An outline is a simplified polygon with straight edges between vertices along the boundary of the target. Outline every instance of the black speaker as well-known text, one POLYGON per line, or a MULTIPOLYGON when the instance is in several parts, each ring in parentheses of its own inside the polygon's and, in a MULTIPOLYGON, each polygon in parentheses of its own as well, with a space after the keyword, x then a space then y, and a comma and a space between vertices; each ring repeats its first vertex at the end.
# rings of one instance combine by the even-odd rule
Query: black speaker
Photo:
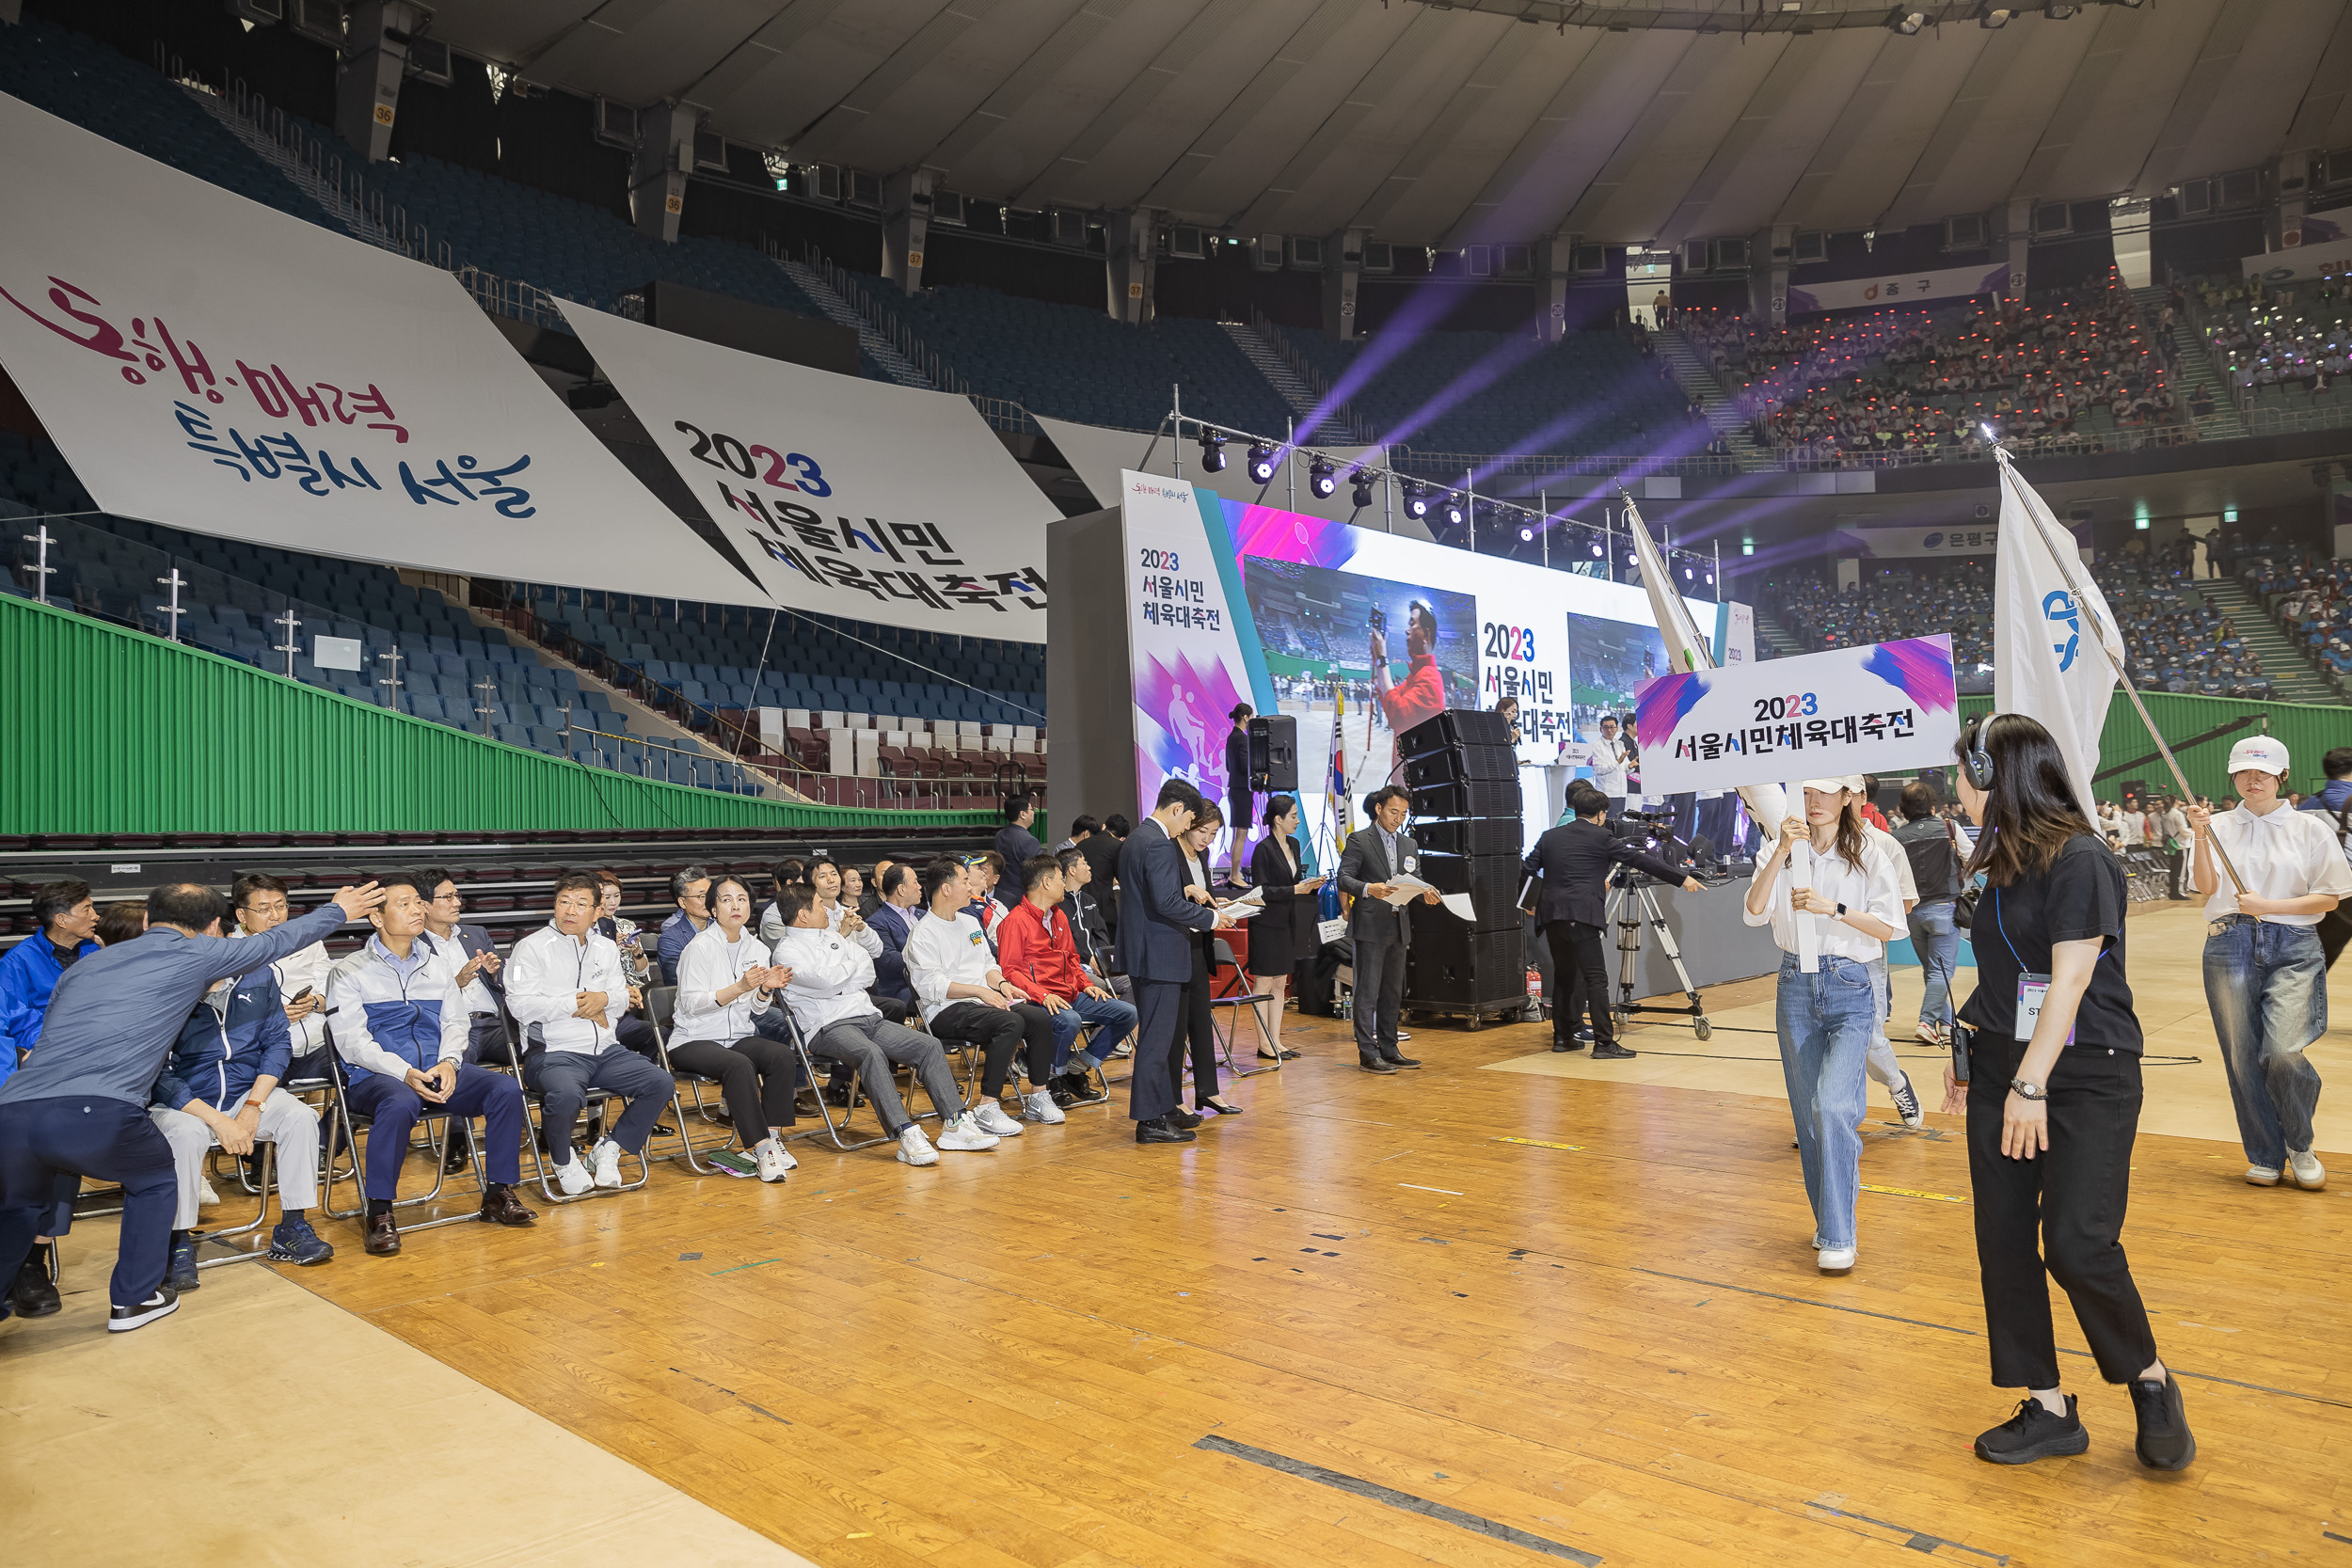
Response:
POLYGON ((1411 803, 1414 816, 1422 817, 1509 817, 1514 834, 1518 832, 1522 807, 1521 788, 1516 778, 1505 780, 1459 780, 1427 784, 1411 790, 1411 803))
POLYGON ((1296 722, 1295 716, 1279 714, 1252 717, 1247 723, 1251 787, 1259 793, 1295 792, 1298 789, 1296 722))
POLYGON ((1500 712, 1475 709, 1448 709, 1400 734, 1397 738, 1397 753, 1408 756, 1454 746, 1508 746, 1510 725, 1500 712))
POLYGON ((1416 840, 1427 852, 1461 856, 1519 855, 1522 840, 1521 823, 1514 818, 1467 818, 1415 823, 1412 831, 1416 840))
MULTIPOLYGON (((1469 856, 1423 851, 1419 874, 1442 895, 1468 894, 1476 911, 1472 926, 1481 930, 1519 926, 1518 896, 1523 879, 1518 856, 1511 854, 1469 856)), ((1433 916, 1460 923, 1450 911, 1440 909, 1428 911, 1433 916)))
POLYGON ((1442 910, 1416 904, 1406 986, 1406 1003, 1470 1007, 1503 1003, 1525 996, 1524 931, 1518 927, 1476 932, 1442 910))
POLYGON ((1510 747, 1471 745, 1441 749, 1406 758, 1397 777, 1409 788, 1464 779, 1485 781, 1517 780, 1518 768, 1516 754, 1510 747))

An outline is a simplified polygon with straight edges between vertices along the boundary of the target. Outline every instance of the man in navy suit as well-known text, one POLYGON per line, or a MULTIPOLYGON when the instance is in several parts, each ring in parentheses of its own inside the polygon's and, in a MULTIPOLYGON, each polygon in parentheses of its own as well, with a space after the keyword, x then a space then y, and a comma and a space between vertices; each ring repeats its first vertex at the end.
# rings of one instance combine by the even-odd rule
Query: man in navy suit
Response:
MULTIPOLYGON (((1410 931, 1407 909, 1389 904, 1391 878, 1420 874, 1419 847, 1403 827, 1409 811, 1409 792, 1391 784, 1368 794, 1363 804, 1373 825, 1352 834, 1343 848, 1337 879, 1340 889, 1353 899, 1348 928, 1353 949, 1354 1031, 1361 1069, 1380 1074, 1421 1066, 1420 1061, 1401 1055, 1398 1034, 1410 931)), ((1440 901, 1434 888, 1422 894, 1422 902, 1435 905, 1440 901)))
POLYGON ((1138 1145, 1194 1142, 1196 1118, 1179 1109, 1169 1069, 1170 1053, 1184 1004, 1182 992, 1193 974, 1195 933, 1231 925, 1230 917, 1186 896, 1183 865, 1174 839, 1192 826, 1203 803, 1196 789, 1178 778, 1163 784, 1153 813, 1126 839, 1119 857, 1120 953, 1135 986, 1138 1021, 1130 1088, 1130 1114, 1138 1145))

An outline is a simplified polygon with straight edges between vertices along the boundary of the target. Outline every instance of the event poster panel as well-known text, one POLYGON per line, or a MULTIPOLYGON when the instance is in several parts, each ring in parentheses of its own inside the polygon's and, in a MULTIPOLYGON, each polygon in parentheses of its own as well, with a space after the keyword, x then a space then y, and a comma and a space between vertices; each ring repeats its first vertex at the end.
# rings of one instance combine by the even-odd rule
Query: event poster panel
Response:
POLYGON ((742 577, 628 474, 516 353, 453 277, 230 193, 0 94, 0 358, 101 510, 195 531, 336 556, 435 569, 691 597, 741 596, 742 577))
POLYGON ((734 543, 776 602, 796 609, 965 636, 1042 641, 1046 636, 1045 525, 1059 515, 966 398, 848 376, 729 348, 564 301, 564 315, 681 478, 734 543))
POLYGON ((1771 661, 1658 676, 1642 684, 1636 701, 1636 731, 1645 791, 1660 794, 1874 772, 1895 773, 1950 762, 1960 731, 1950 637, 1938 636, 1834 649, 1771 661))
POLYGON ((1233 568, 1231 551, 1214 549, 1201 507, 1190 483, 1130 471, 1121 475, 1126 616, 1134 709, 1138 818, 1152 810, 1161 786, 1170 778, 1184 779, 1212 800, 1224 801, 1229 794, 1223 750, 1232 709, 1242 702, 1265 709, 1232 608, 1240 595, 1228 594, 1233 568))

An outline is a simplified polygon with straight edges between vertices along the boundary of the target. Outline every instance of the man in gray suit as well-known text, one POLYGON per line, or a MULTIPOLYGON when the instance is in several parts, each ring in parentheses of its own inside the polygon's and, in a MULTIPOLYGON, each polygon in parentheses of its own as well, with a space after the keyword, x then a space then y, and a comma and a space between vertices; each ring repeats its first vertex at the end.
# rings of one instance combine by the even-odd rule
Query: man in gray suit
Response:
MULTIPOLYGON (((1409 907, 1393 907, 1383 901, 1391 893, 1391 879, 1406 874, 1420 875, 1420 852, 1414 841, 1403 832, 1410 800, 1405 787, 1391 784, 1372 792, 1363 802, 1373 825, 1352 834, 1344 847, 1338 874, 1340 890, 1355 898, 1348 923, 1354 956, 1354 1031, 1362 1069, 1382 1074, 1422 1065, 1399 1053, 1398 1032, 1409 937, 1409 907)), ((1434 888, 1421 895, 1426 904, 1440 902, 1434 888)))

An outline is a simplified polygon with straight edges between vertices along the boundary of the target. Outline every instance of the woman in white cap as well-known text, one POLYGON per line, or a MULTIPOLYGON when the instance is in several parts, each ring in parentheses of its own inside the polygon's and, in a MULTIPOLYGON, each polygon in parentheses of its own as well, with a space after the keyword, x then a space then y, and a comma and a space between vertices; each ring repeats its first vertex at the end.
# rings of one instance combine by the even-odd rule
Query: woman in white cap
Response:
POLYGON ((1842 1275, 1856 1259, 1855 1210, 1859 1180, 1860 1140, 1856 1130, 1866 1109, 1865 1060, 1872 1037, 1880 1035, 1883 1013, 1869 967, 1903 922, 1898 875, 1889 850, 1866 834, 1849 779, 1808 779, 1803 785, 1804 816, 1786 818, 1772 851, 1760 859, 1746 897, 1742 916, 1749 926, 1769 925, 1784 956, 1777 981, 1776 1025, 1806 1191, 1816 1221, 1814 1240, 1820 1272, 1842 1275), (1792 863, 1799 844, 1809 845, 1808 869, 1801 875, 1792 863), (1817 957, 1809 973, 1800 956, 1808 945, 1817 957))
POLYGON ((2205 895, 2209 935, 2203 952, 2203 981, 2249 1163, 2247 1182, 2277 1186, 2283 1167, 2292 1185, 2314 1191, 2324 1187, 2327 1173, 2311 1147, 2321 1079, 2305 1050, 2327 1031, 2326 961, 2316 927, 2352 889, 2352 868, 2334 834, 2317 814, 2292 811, 2282 797, 2289 750, 2276 737, 2256 736, 2235 744, 2227 762, 2240 805, 2217 816, 2201 806, 2186 812, 2195 839, 2193 883, 2205 895), (2237 895, 2214 852, 2217 842, 2249 891, 2237 895))

